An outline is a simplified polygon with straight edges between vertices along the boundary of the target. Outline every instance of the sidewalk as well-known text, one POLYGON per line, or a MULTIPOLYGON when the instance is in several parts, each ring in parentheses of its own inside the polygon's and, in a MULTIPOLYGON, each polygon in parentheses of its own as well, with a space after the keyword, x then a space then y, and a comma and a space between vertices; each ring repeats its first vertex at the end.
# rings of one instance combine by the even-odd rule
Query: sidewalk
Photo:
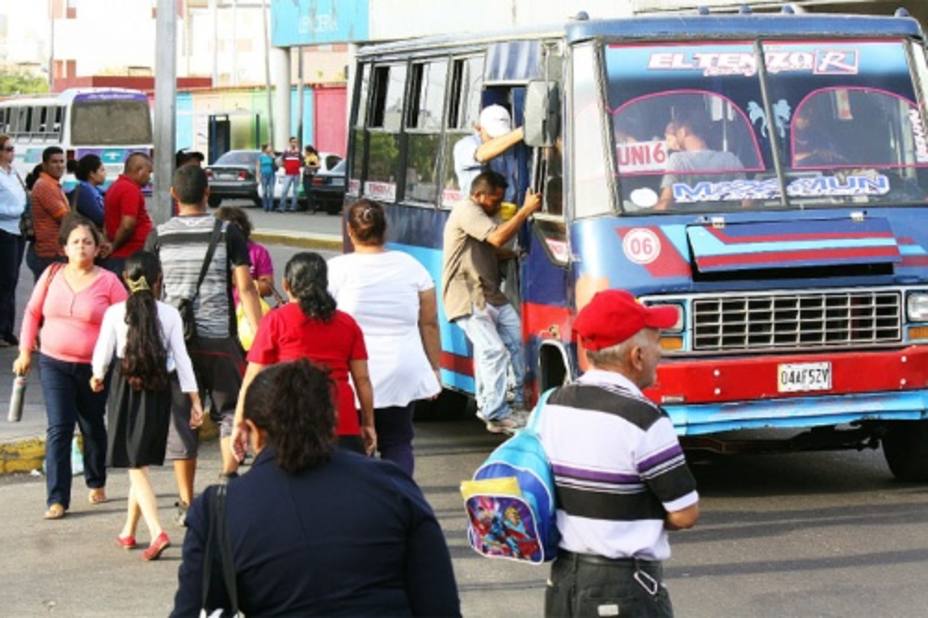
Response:
MULTIPOLYGON (((12 364, 18 352, 14 347, 0 348, 0 429, 0 475, 41 469, 44 456, 46 417, 37 362, 30 373, 26 394, 26 401, 21 421, 16 423, 7 422, 7 413, 12 387, 13 377, 11 373, 12 364)), ((262 244, 334 251, 342 250, 341 217, 321 214, 297 213, 266 213, 250 207, 247 212, 255 228, 252 234, 254 240, 262 244)), ((21 318, 32 289, 33 278, 24 261, 17 290, 17 315, 21 318)), ((215 427, 209 422, 201 432, 201 439, 213 439, 216 434, 215 427)))

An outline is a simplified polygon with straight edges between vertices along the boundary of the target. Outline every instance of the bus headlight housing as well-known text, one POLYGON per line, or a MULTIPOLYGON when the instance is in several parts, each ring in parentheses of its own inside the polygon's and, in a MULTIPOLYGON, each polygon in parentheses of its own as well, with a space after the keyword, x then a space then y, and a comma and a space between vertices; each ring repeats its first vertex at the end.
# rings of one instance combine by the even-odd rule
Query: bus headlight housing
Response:
POLYGON ((907 295, 906 302, 906 314, 908 322, 928 322, 928 292, 912 292, 907 295))

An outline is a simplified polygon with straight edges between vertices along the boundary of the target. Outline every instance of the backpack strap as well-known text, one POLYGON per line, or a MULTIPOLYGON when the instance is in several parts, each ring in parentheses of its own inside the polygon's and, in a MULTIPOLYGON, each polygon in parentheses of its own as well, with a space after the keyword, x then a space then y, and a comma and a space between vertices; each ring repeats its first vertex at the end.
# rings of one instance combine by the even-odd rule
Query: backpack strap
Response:
POLYGON ((541 411, 552 393, 557 389, 551 388, 542 393, 529 418, 527 423, 526 428, 534 432, 537 431, 537 427, 540 422, 541 411))
POLYGON ((214 225, 210 239, 209 245, 199 274, 195 290, 190 302, 193 304, 198 297, 201 286, 204 280, 222 233, 222 229, 223 221, 217 218, 214 225))

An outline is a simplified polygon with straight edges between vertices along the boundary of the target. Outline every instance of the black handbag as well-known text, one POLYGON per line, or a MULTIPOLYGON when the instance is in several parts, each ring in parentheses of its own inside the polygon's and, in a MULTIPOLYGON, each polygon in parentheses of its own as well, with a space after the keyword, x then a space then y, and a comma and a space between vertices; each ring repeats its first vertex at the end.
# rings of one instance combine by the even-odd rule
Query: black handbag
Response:
POLYGON ((34 222, 32 214, 31 201, 31 192, 26 186, 19 174, 15 172, 18 179, 26 194, 26 202, 23 213, 21 214, 19 224, 20 234, 25 241, 33 242, 35 239, 34 222))
POLYGON ((203 611, 202 615, 213 616, 230 617, 239 616, 236 579, 231 542, 226 524, 226 511, 227 481, 223 480, 212 492, 208 492, 209 525, 203 563, 202 597, 201 606, 203 611), (213 608, 212 613, 207 606, 212 579, 212 564, 217 551, 222 566, 221 583, 225 590, 230 606, 226 608, 213 608))
POLYGON ((204 280, 218 243, 222 234, 222 220, 217 219, 214 226, 210 239, 209 245, 199 275, 194 293, 191 298, 181 298, 177 305, 177 309, 182 319, 184 340, 187 342, 197 338, 197 330, 194 309, 195 302, 198 297, 201 286, 204 280))

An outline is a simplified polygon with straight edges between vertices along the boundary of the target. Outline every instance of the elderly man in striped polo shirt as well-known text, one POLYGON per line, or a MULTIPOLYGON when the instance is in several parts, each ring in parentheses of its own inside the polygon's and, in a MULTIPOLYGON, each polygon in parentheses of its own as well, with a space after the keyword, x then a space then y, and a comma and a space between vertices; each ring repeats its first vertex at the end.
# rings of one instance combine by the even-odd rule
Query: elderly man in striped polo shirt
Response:
POLYGON ((578 315, 573 329, 592 367, 574 383, 552 392, 540 421, 539 434, 555 474, 558 504, 557 521, 561 536, 560 551, 552 567, 544 608, 547 616, 673 616, 669 595, 662 582, 662 561, 670 557, 667 530, 690 528, 699 516, 697 488, 668 415, 641 393, 654 382, 660 356, 659 329, 672 327, 677 320, 677 310, 671 307, 647 308, 626 291, 610 290, 597 293, 578 315))

